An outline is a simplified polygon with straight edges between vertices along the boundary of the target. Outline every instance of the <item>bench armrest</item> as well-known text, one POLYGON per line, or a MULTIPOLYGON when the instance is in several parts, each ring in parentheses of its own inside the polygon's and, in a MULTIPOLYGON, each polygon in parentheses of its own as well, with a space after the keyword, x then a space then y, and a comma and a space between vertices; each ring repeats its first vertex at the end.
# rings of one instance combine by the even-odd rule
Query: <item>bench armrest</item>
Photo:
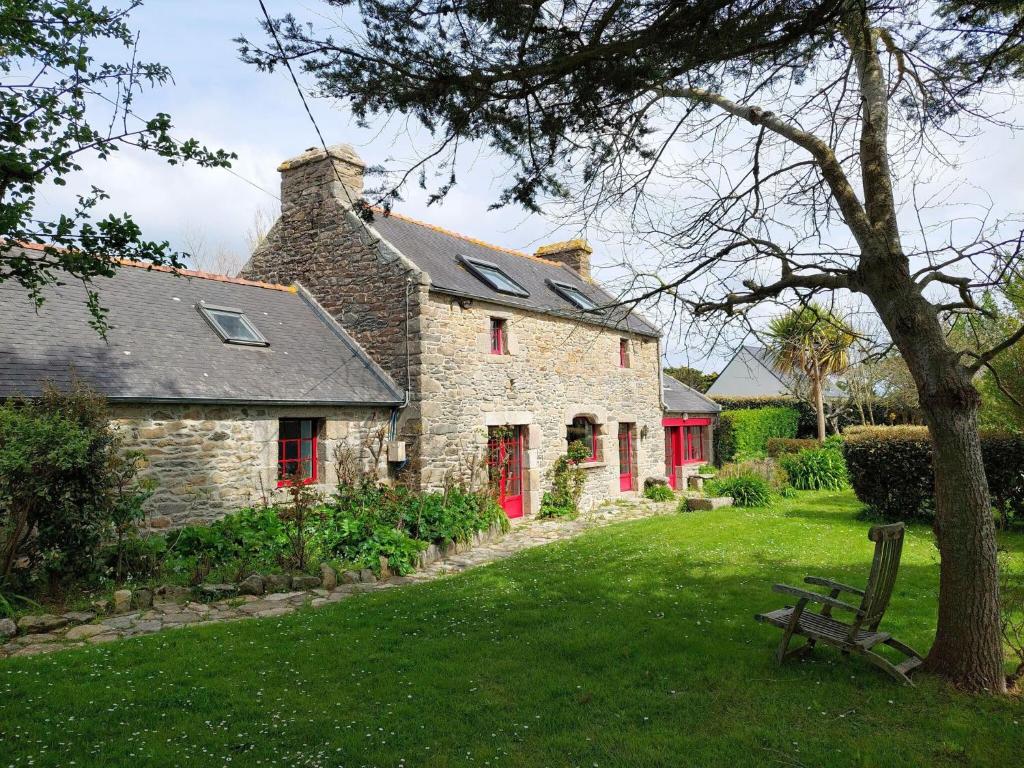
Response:
POLYGON ((855 614, 859 612, 859 608, 842 601, 829 596, 787 585, 781 584, 774 584, 772 588, 774 592, 790 595, 795 597, 824 605, 849 611, 855 614))
POLYGON ((864 590, 850 586, 825 578, 813 576, 808 576, 804 578, 804 583, 826 587, 832 589, 857 595, 863 597, 865 593, 864 590))

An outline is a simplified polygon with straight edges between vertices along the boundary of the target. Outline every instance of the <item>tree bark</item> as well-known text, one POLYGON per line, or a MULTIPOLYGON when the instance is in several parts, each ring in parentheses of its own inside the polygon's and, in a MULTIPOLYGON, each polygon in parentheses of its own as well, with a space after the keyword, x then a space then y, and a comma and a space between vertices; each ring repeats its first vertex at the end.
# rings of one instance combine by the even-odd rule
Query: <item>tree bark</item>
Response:
POLYGON ((971 380, 971 375, 948 343, 934 308, 906 273, 900 279, 892 281, 893 270, 862 268, 867 291, 914 378, 933 447, 935 516, 934 529, 940 554, 939 609, 935 640, 926 660, 926 669, 942 676, 966 691, 1001 693, 1006 691, 1000 626, 998 570, 994 522, 981 451, 977 420, 980 397, 971 380))
POLYGON ((814 400, 816 410, 817 422, 817 432, 818 442, 824 444, 826 437, 826 423, 822 387, 822 383, 819 376, 812 376, 812 393, 814 400))

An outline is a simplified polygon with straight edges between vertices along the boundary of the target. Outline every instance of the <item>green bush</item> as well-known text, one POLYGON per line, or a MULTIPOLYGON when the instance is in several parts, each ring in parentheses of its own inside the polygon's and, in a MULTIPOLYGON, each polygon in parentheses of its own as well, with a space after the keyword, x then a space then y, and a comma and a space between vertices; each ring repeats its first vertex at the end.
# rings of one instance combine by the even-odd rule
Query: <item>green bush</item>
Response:
POLYGON ((838 490, 847 487, 848 482, 846 466, 840 447, 831 445, 801 450, 797 453, 786 453, 779 457, 780 465, 787 475, 792 486, 799 490, 838 490))
POLYGON ((785 495, 790 487, 788 476, 775 460, 770 458, 760 458, 731 463, 725 465, 719 469, 715 479, 727 480, 739 477, 754 476, 764 481, 774 494, 785 495))
MULTIPOLYGON (((420 554, 430 543, 467 542, 476 533, 496 525, 508 531, 509 521, 493 497, 456 487, 441 493, 417 493, 408 489, 365 483, 339 487, 334 495, 306 511, 304 536, 297 535, 299 522, 293 514, 282 514, 284 507, 255 508, 238 511, 206 526, 190 526, 166 536, 167 553, 162 565, 163 575, 194 584, 213 578, 234 581, 253 573, 312 570, 321 562, 334 562, 348 567, 380 569, 382 556, 391 570, 402 575, 412 571, 420 554), (305 555, 298 559, 297 546, 305 555)), ((147 559, 134 568, 152 576, 151 562, 147 559)))
POLYGON ((720 465, 726 462, 765 455, 768 440, 774 438, 796 438, 799 414, 795 409, 787 407, 766 408, 729 411, 723 411, 720 415, 719 422, 714 432, 716 462, 720 465))
POLYGON ((147 494, 140 491, 136 476, 141 464, 137 454, 124 453, 116 432, 111 428, 105 400, 77 383, 68 393, 48 388, 35 400, 10 400, 0 405, 0 582, 27 584, 43 577, 51 588, 74 579, 91 579, 101 575, 101 545, 114 538, 123 520, 137 515, 147 494))
POLYGON ((817 433, 817 416, 814 406, 805 400, 790 396, 738 397, 729 397, 715 396, 714 400, 722 407, 723 411, 733 411, 781 407, 793 409, 799 413, 797 431, 794 437, 803 438, 814 438, 817 433))
POLYGON ((674 499, 674 494, 671 488, 666 485, 652 485, 645 487, 644 494, 645 498, 658 502, 670 501, 674 499))
MULTIPOLYGON (((934 485, 931 442, 926 427, 899 426, 895 427, 859 427, 848 429, 842 447, 850 482, 859 499, 866 504, 873 515, 884 519, 903 520, 912 518, 931 519, 934 514, 934 485)), ((985 432, 981 436, 982 453, 993 506, 1006 527, 1012 520, 1020 520, 1024 511, 1024 436, 985 432)))
POLYGON ((774 501, 776 495, 768 481, 752 472, 728 477, 715 479, 707 484, 708 493, 713 496, 725 496, 732 497, 735 506, 744 507, 767 507, 774 501))
POLYGON ((785 454, 793 454, 798 453, 803 450, 817 448, 821 445, 815 438, 770 438, 766 444, 766 450, 768 457, 777 458, 785 454))
POLYGON ((543 494, 539 517, 575 517, 578 513, 586 478, 584 469, 580 467, 580 463, 586 460, 591 454, 591 449, 581 441, 573 441, 568 447, 568 453, 558 457, 548 473, 552 486, 550 491, 543 494))

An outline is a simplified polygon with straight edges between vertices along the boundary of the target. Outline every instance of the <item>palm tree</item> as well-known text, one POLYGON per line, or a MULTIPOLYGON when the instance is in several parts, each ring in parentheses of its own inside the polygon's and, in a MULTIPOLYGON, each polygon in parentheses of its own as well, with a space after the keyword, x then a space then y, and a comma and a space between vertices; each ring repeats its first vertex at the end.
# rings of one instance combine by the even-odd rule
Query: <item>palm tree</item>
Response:
POLYGON ((799 374, 806 377, 810 384, 817 415, 818 441, 825 442, 826 428, 823 392, 824 384, 828 377, 842 372, 849 367, 849 350, 857 337, 857 333, 839 317, 816 304, 812 303, 771 320, 767 335, 773 340, 768 349, 775 365, 782 372, 799 374))

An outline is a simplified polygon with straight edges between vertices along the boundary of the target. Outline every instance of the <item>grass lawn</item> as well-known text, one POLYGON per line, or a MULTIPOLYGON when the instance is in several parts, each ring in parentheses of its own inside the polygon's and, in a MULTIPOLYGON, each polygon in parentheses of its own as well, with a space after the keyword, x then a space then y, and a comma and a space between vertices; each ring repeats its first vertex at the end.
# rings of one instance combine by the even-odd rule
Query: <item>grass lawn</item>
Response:
MULTIPOLYGON (((770 510, 728 510, 663 517, 593 531, 574 541, 528 551, 500 563, 433 583, 353 598, 340 604, 280 618, 189 629, 53 655, 0 662, 0 766, 540 766, 946 766, 1019 764, 1024 744, 1024 699, 967 698, 924 676, 914 689, 900 687, 865 662, 820 648, 810 660, 776 668, 772 656, 780 632, 752 621, 753 614, 785 602, 769 590, 773 580, 794 583, 810 572, 861 584, 873 551, 851 493, 805 493, 770 510)), ((938 559, 928 527, 910 529, 897 589, 883 627, 924 652, 934 627, 938 559)), ((1024 536, 1003 541, 1021 558, 1024 536)))

